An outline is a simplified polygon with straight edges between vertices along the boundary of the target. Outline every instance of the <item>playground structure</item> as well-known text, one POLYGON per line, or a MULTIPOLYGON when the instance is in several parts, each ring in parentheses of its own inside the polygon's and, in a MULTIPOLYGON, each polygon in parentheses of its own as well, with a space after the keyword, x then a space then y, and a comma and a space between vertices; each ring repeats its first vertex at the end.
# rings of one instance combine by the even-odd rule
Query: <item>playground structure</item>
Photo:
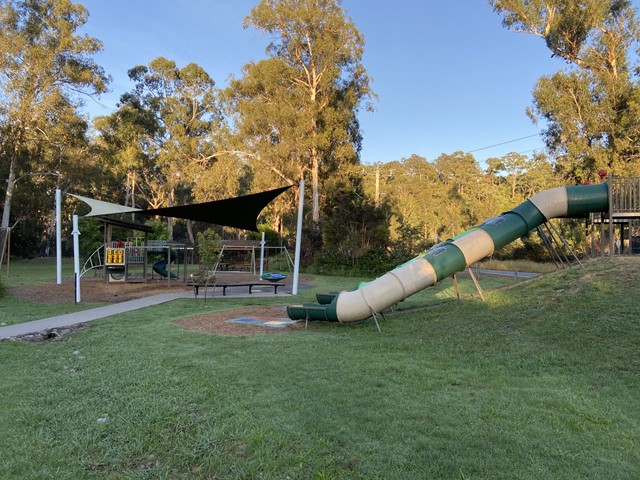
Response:
POLYGON ((609 208, 605 211, 592 213, 589 217, 587 223, 587 235, 590 240, 589 248, 591 256, 601 255, 601 256, 617 254, 640 254, 640 177, 620 177, 610 176, 607 181, 609 187, 609 208))
POLYGON ((144 282, 148 280, 149 264, 151 260, 151 280, 157 273, 161 278, 176 279, 186 277, 181 271, 181 263, 177 262, 180 257, 184 260, 182 264, 182 271, 186 272, 189 262, 189 257, 193 252, 193 248, 183 243, 171 242, 164 240, 148 240, 144 242, 138 237, 133 237, 124 242, 120 241, 112 241, 103 246, 105 260, 104 265, 106 277, 109 282, 122 282, 133 283, 144 282))
MULTIPOLYGON (((372 317, 378 326, 377 317, 386 309, 414 294, 464 270, 484 258, 492 255, 494 251, 526 235, 533 230, 545 226, 550 233, 554 228, 547 222, 554 218, 583 218, 600 213, 602 230, 601 241, 604 247, 604 224, 607 219, 609 227, 609 255, 614 253, 614 224, 617 219, 621 229, 620 236, 624 237, 624 224, 621 220, 640 219, 640 179, 619 179, 610 177, 606 182, 594 185, 559 187, 544 191, 533 196, 515 208, 435 246, 425 253, 399 266, 386 274, 351 291, 317 295, 318 304, 291 305, 287 307, 288 316, 294 320, 321 320, 345 323, 364 320, 372 317)), ((631 224, 626 222, 629 240, 635 236, 631 224)))
MULTIPOLYGON (((125 206, 70 193, 74 197, 90 206, 90 211, 83 216, 100 216, 104 218, 109 215, 138 212, 143 215, 159 215, 209 223, 258 232, 258 217, 261 211, 278 196, 290 189, 293 185, 282 187, 242 196, 194 204, 144 210, 139 208, 125 206)), ((111 247, 108 242, 94 252, 80 270, 80 230, 78 222, 78 215, 72 216, 73 264, 76 303, 80 302, 81 296, 80 279, 87 271, 102 267, 106 268, 106 260, 110 260, 114 270, 125 262, 125 280, 126 278, 126 251, 113 251, 108 255, 107 248, 121 248, 116 242, 116 247, 111 247), (119 265, 113 263, 118 261, 119 265)), ((55 194, 56 256, 56 282, 59 286, 62 282, 62 243, 61 239, 62 209, 62 192, 58 187, 55 194)), ((298 187, 299 193, 295 259, 293 266, 293 284, 292 291, 295 296, 298 290, 298 277, 300 265, 300 240, 302 229, 302 213, 304 194, 304 180, 300 180, 298 187)), ((171 272, 165 268, 172 264, 170 249, 166 263, 156 264, 156 271, 167 272, 167 280, 171 280, 171 272)), ((264 243, 261 248, 261 261, 264 251, 264 243)), ((145 231, 145 246, 147 238, 149 231, 145 231)), ((186 254, 185 256, 185 280, 186 278, 186 254)), ((263 274, 261 262, 260 276, 263 274)), ((105 228, 105 239, 107 236, 107 228, 105 228)), ((146 282, 146 270, 143 276, 146 282)), ((146 261, 142 269, 146 269, 146 261)))
POLYGON ((186 278, 186 273, 190 257, 193 264, 193 248, 183 243, 171 242, 164 240, 149 240, 148 235, 152 230, 148 226, 116 219, 101 217, 100 219, 104 224, 104 244, 94 251, 85 262, 80 273, 80 277, 90 270, 99 269, 103 271, 105 282, 117 282, 136 283, 147 282, 156 272, 160 277, 168 280, 180 278, 181 265, 177 262, 179 255, 182 259, 182 277, 186 278), (136 236, 125 240, 113 240, 113 226, 121 227, 141 233, 143 237, 136 236), (149 260, 154 260, 149 270, 149 260))
MULTIPOLYGON (((142 283, 154 278, 154 274, 167 281, 176 280, 186 283, 193 280, 188 270, 198 271, 198 247, 182 243, 164 240, 151 240, 147 238, 152 228, 144 225, 103 217, 99 219, 104 223, 104 244, 94 251, 86 261, 81 271, 80 276, 93 269, 99 269, 103 271, 105 282, 142 283), (144 234, 122 240, 113 240, 113 226, 125 228, 144 234)), ((267 269, 290 271, 293 267, 293 262, 286 248, 265 246, 264 241, 238 240, 223 240, 219 254, 219 260, 207 275, 214 277, 217 271, 263 275, 263 271, 267 269)))

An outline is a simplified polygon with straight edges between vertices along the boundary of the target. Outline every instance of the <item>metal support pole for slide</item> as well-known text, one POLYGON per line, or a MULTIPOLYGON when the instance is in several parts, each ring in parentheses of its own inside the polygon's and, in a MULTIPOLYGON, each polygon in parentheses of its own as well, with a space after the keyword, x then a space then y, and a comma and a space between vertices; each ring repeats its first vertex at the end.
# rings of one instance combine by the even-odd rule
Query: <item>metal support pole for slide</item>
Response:
POLYGON ((376 312, 370 307, 369 307, 371 312, 372 318, 373 318, 379 333, 381 333, 381 329, 377 318, 377 315, 381 315, 383 319, 387 320, 382 312, 376 312))
POLYGON ((544 232, 539 225, 536 229, 539 236, 542 240, 557 268, 565 267, 564 266, 561 258, 553 246, 552 242, 549 238, 544 232))
MULTIPOLYGON (((479 283, 474 274, 470 265, 468 268, 468 270, 471 278, 482 300, 485 301, 484 295, 479 283)), ((517 271, 516 273, 516 279, 517 277, 517 271)))
POLYGON ((571 262, 566 254, 562 248, 560 242, 556 239, 550 226, 550 222, 547 222, 542 225, 547 229, 547 232, 552 243, 558 245, 558 249, 557 249, 559 257, 561 256, 560 260, 564 266, 564 261, 570 268, 571 262))
POLYGON ((455 272, 452 277, 453 281, 454 294, 456 298, 456 299, 460 300, 460 296, 458 286, 457 278, 457 274, 455 272))
POLYGON ((552 223, 548 223, 548 228, 550 227, 558 237, 561 241, 563 245, 567 248, 573 257, 580 266, 583 267, 583 265, 579 259, 571 248, 568 243, 565 239, 555 227, 552 223))

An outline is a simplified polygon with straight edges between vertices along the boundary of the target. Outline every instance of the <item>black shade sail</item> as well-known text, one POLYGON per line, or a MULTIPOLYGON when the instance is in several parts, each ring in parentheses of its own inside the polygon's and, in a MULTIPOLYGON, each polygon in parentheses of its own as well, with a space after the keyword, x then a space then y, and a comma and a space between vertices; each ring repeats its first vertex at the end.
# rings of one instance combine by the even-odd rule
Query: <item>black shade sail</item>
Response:
POLYGON ((232 198, 195 204, 144 210, 135 213, 149 215, 157 215, 203 222, 254 231, 258 232, 257 219, 261 211, 272 201, 294 185, 290 185, 285 187, 232 198))

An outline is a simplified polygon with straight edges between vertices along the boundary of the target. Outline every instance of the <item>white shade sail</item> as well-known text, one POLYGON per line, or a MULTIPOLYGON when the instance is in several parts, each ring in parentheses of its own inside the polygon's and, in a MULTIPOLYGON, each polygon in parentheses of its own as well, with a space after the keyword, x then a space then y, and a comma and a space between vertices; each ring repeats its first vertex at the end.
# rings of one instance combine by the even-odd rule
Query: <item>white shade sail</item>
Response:
POLYGON ((121 205, 103 201, 97 200, 74 194, 68 194, 86 203, 91 207, 91 211, 84 216, 95 216, 108 215, 122 213, 139 212, 141 209, 121 205))

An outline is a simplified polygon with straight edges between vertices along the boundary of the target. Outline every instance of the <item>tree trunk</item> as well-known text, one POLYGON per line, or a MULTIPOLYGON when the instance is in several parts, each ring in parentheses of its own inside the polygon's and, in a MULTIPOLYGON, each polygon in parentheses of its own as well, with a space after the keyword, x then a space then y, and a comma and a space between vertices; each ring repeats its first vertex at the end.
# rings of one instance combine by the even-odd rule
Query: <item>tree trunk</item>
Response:
POLYGON ((188 237, 190 244, 195 245, 195 238, 193 232, 192 221, 188 219, 186 221, 186 225, 188 237))
POLYGON ((376 166, 375 187, 375 206, 376 208, 380 208, 380 167, 378 163, 376 166))
POLYGON ((283 245, 283 217, 282 213, 278 213, 276 217, 276 220, 275 229, 279 236, 279 246, 282 247, 283 245))
POLYGON ((0 265, 2 265, 4 261, 7 244, 8 233, 13 191, 15 186, 15 152, 11 158, 8 177, 2 217, 0 225, 0 265))
POLYGON ((320 222, 319 201, 319 167, 320 161, 315 147, 312 151, 312 218, 315 228, 319 229, 320 222))
POLYGON ((131 181, 131 173, 127 171, 127 179, 125 183, 125 199, 124 204, 125 206, 129 206, 131 201, 132 194, 131 181))
POLYGON ((12 199, 12 196, 15 184, 15 155, 12 155, 9 171, 9 175, 7 180, 7 184, 5 197, 2 220, 0 226, 5 231, 9 226, 10 215, 12 199))
MULTIPOLYGON (((135 196, 136 182, 136 176, 135 172, 132 173, 131 190, 131 206, 132 208, 136 208, 135 196)), ((133 220, 135 223, 136 216, 135 211, 132 215, 133 220)))
MULTIPOLYGON (((173 240, 173 218, 168 216, 167 221, 168 240, 173 240)), ((172 188, 169 195, 169 207, 175 206, 174 205, 174 189, 172 188)))

